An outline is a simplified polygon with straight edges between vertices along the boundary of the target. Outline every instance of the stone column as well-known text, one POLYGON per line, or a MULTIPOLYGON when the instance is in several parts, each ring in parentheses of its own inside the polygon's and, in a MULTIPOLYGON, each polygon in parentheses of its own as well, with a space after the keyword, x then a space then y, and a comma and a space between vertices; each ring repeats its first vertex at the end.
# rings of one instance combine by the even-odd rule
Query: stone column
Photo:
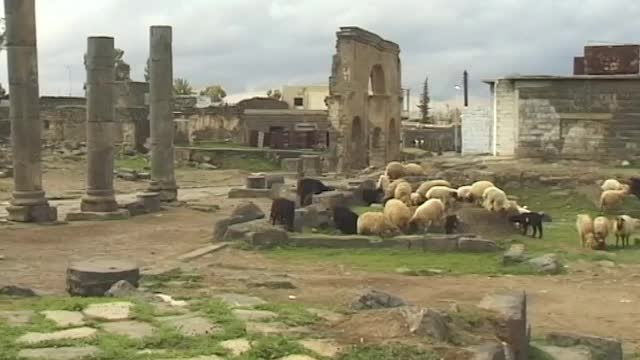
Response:
POLYGON ((6 40, 10 104, 11 135, 13 150, 14 180, 14 190, 11 205, 6 209, 9 213, 9 220, 27 222, 48 222, 57 220, 57 209, 49 206, 42 187, 41 152, 42 143, 41 139, 42 125, 39 115, 39 99, 35 5, 35 0, 4 0, 6 23, 6 40))
POLYGON ((86 212, 113 212, 119 209, 114 196, 113 181, 114 155, 113 135, 115 130, 115 62, 114 39, 110 37, 88 37, 87 52, 85 56, 87 109, 87 121, 86 125, 88 154, 87 167, 87 191, 81 202, 81 211, 86 212))
POLYGON ((173 77, 172 54, 172 28, 168 26, 151 26, 150 31, 150 117, 151 139, 151 180, 150 191, 159 193, 162 201, 168 202, 177 200, 177 189, 174 171, 174 144, 173 103, 173 77))

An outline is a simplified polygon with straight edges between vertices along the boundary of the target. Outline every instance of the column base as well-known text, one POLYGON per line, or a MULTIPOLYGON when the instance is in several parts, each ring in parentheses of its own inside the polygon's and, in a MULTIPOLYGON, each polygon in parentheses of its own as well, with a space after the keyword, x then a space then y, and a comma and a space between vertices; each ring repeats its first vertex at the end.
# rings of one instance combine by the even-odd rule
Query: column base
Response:
POLYGON ((161 185, 156 182, 151 182, 148 192, 157 193, 159 194, 161 202, 173 202, 177 200, 178 189, 176 185, 161 185))
POLYGON ((22 222, 45 223, 53 222, 57 221, 57 208, 50 206, 46 203, 44 204, 29 206, 17 205, 8 206, 6 209, 8 213, 7 219, 11 221, 22 222))
POLYGON ((117 203, 113 195, 109 196, 105 196, 85 195, 81 201, 81 212, 104 213, 109 213, 116 212, 119 208, 117 203))

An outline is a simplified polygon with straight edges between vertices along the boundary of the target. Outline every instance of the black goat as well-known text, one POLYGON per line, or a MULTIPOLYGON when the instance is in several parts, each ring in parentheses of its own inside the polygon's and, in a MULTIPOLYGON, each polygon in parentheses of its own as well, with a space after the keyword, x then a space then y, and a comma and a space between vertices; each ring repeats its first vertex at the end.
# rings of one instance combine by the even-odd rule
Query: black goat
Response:
POLYGON ((634 195, 638 198, 640 199, 640 178, 636 177, 630 177, 626 183, 629 185, 629 192, 634 195))
POLYGON ((362 199, 366 206, 369 206, 374 203, 383 203, 384 193, 384 191, 380 189, 363 189, 362 192, 362 199))
POLYGON ((301 207, 309 205, 312 203, 312 196, 323 192, 336 190, 335 188, 324 185, 321 181, 314 179, 306 178, 304 179, 300 179, 297 184, 297 193, 300 203, 301 207))
POLYGON ((526 236, 528 232, 529 227, 532 227, 533 231, 532 235, 535 239, 537 233, 539 238, 543 238, 543 219, 547 218, 547 215, 543 213, 531 212, 510 216, 509 219, 510 222, 518 224, 522 227, 522 234, 526 236))
POLYGON ((295 206, 295 202, 281 198, 273 200, 271 208, 270 220, 273 225, 283 225, 289 231, 294 231, 295 206))
POLYGON ((357 234, 357 225, 358 215, 347 207, 340 206, 336 206, 333 210, 333 218, 335 226, 340 231, 344 234, 350 235, 357 234))
POLYGON ((448 215, 445 219, 445 233, 448 234, 452 234, 458 227, 459 223, 459 219, 457 215, 448 215))

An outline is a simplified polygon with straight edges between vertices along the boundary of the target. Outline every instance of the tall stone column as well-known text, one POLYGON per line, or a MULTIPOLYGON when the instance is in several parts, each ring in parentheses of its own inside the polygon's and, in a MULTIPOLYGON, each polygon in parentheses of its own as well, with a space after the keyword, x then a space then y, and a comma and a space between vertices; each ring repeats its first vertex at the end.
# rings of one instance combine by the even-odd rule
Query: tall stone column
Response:
POLYGON ((13 150, 14 180, 14 190, 11 205, 7 208, 10 220, 26 222, 43 222, 54 221, 58 218, 56 208, 49 206, 42 187, 41 151, 42 143, 41 137, 42 129, 42 123, 39 116, 39 96, 35 4, 35 0, 4 0, 6 23, 6 40, 10 104, 11 135, 13 150))
POLYGON ((87 167, 87 191, 81 202, 81 211, 86 212, 113 212, 118 209, 113 188, 114 151, 113 138, 115 127, 115 62, 114 39, 110 37, 89 37, 87 44, 87 54, 85 55, 87 110, 87 121, 86 125, 88 154, 87 167))
POLYGON ((172 28, 168 26, 151 26, 150 31, 150 118, 151 140, 151 180, 150 191, 159 193, 162 201, 170 202, 177 200, 177 189, 174 170, 174 136, 173 113, 173 76, 172 53, 172 28))

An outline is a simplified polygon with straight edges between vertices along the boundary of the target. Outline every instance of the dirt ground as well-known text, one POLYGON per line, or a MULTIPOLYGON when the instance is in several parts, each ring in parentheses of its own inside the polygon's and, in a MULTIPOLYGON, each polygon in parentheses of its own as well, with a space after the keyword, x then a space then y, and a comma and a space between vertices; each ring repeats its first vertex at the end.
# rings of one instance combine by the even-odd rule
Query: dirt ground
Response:
MULTIPOLYGON (((225 288, 241 289, 272 300, 287 301, 294 294, 297 302, 330 307, 345 307, 365 289, 374 288, 392 293, 420 305, 446 308, 452 303, 475 304, 486 294, 497 289, 524 289, 528 292, 529 313, 534 338, 553 330, 572 331, 603 336, 614 336, 623 339, 626 350, 635 352, 640 350, 640 333, 636 330, 640 319, 640 267, 628 266, 597 270, 590 264, 572 267, 570 274, 550 277, 534 276, 502 276, 490 277, 473 275, 416 277, 358 271, 345 266, 330 267, 320 264, 293 265, 272 260, 260 253, 228 248, 186 264, 203 275, 210 291, 225 288), (288 276, 298 287, 293 290, 247 289, 246 282, 251 279, 281 275, 288 276)), ((172 263, 180 255, 210 243, 212 227, 216 219, 227 214, 238 201, 226 199, 222 192, 191 193, 192 200, 217 204, 222 208, 214 213, 200 212, 181 207, 124 221, 108 222, 89 222, 55 226, 17 225, 0 225, 0 277, 0 283, 32 287, 55 294, 64 294, 65 270, 70 261, 104 255, 137 259, 143 266, 159 266, 172 263)), ((215 187, 222 189, 243 184, 245 173, 237 171, 211 171, 185 170, 178 172, 178 182, 182 188, 215 187)), ((49 193, 78 194, 77 202, 85 184, 81 164, 49 166, 45 176, 45 187, 49 193)), ((117 181, 118 193, 130 193, 144 189, 146 183, 117 181)), ((10 180, 0 180, 0 202, 9 198, 11 185, 10 180)), ((261 206, 268 206, 268 201, 259 202, 261 206)))

